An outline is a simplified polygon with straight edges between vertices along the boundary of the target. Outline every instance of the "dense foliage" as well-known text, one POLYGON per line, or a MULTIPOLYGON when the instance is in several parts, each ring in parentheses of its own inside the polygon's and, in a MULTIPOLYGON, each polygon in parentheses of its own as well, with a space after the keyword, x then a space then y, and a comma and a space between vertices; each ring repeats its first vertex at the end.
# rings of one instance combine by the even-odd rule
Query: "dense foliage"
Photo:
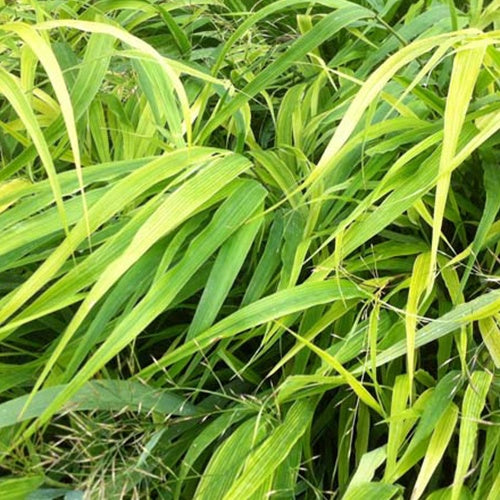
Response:
POLYGON ((406 498, 496 500, 500 492, 500 381, 494 377, 500 365, 500 258, 499 81, 500 1, 312 0, 19 0, 0 3, 0 499, 99 498, 225 499, 342 498, 346 500, 406 498))

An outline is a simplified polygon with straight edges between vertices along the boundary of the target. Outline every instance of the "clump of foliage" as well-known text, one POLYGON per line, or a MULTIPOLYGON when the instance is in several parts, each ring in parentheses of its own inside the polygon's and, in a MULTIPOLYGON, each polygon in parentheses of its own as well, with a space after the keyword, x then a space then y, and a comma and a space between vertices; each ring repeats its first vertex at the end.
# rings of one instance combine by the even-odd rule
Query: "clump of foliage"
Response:
POLYGON ((0 498, 184 498, 233 500, 294 498, 495 500, 500 490, 499 331, 500 196, 499 141, 500 1, 488 1, 188 0, 22 0, 0 2, 0 469, 0 498))

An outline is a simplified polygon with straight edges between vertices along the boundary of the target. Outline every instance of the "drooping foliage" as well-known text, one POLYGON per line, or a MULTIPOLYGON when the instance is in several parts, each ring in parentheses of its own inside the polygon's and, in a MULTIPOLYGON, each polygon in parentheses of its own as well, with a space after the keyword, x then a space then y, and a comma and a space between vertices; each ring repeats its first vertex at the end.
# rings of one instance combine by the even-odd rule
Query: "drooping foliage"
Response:
POLYGON ((495 500, 500 490, 500 425, 498 369, 500 365, 500 222, 499 1, 305 0, 99 0, 0 1, 0 471, 0 498, 177 498, 217 499, 342 498, 346 500, 407 498, 495 500))

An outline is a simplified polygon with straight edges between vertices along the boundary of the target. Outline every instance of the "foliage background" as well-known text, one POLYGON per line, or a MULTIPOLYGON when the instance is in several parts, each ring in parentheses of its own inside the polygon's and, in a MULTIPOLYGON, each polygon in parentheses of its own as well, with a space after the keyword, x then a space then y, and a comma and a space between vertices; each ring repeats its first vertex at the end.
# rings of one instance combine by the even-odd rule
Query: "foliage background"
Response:
POLYGON ((500 488, 499 369, 500 353, 498 270, 500 229, 499 115, 499 0, 495 1, 268 1, 22 0, 0 2, 0 343, 0 439, 0 498, 329 498, 496 499, 500 488))

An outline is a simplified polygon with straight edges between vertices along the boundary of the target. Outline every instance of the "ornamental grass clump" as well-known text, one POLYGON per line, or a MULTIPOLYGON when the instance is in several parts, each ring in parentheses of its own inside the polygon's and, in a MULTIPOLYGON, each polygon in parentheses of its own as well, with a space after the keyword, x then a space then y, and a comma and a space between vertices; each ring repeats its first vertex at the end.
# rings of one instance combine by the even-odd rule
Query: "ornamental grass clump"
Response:
POLYGON ((255 499, 303 498, 496 500, 500 491, 500 419, 498 370, 500 366, 500 199, 499 0, 483 1, 206 0, 184 1, 131 0, 67 1, 20 0, 0 3, 0 499, 70 498, 255 499))

